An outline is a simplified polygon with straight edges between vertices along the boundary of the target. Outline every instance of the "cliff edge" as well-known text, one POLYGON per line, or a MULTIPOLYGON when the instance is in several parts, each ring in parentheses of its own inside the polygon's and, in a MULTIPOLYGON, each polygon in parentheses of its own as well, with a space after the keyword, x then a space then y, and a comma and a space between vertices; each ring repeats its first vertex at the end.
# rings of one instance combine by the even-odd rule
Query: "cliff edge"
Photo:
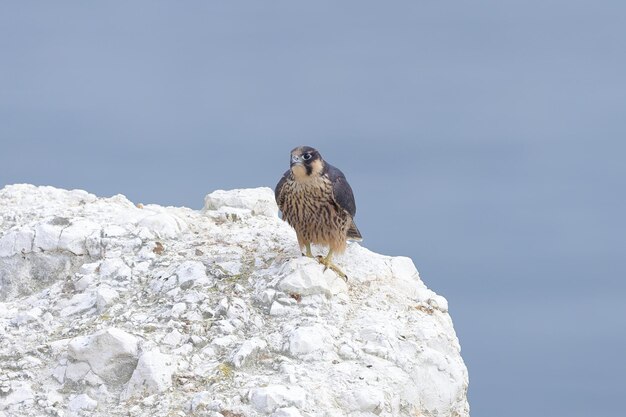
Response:
POLYGON ((381 256, 353 242, 336 261, 350 278, 347 283, 312 259, 301 257, 293 230, 278 218, 272 190, 265 188, 213 192, 206 196, 204 210, 133 204, 121 195, 103 199, 84 191, 11 184, 0 191, 0 417, 41 415, 60 416, 201 416, 224 417, 253 416, 293 417, 320 416, 469 416, 467 397, 468 377, 445 299, 426 288, 410 258, 381 256))

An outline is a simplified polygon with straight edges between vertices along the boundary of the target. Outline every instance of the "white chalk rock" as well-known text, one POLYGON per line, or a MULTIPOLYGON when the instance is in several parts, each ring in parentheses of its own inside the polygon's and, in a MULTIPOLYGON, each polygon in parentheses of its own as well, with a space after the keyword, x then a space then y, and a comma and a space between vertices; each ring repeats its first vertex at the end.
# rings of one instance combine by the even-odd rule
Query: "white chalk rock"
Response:
POLYGON ((278 214, 278 208, 275 201, 274 192, 269 188, 263 187, 252 189, 238 189, 227 191, 221 190, 217 190, 211 193, 206 196, 203 211, 217 210, 223 207, 246 209, 250 210, 251 214, 275 218, 278 214))
POLYGON ((45 402, 47 406, 52 407, 50 406, 55 406, 63 403, 64 398, 63 397, 59 392, 55 391, 48 391, 45 395, 45 402))
POLYGON ((328 350, 328 342, 330 337, 327 331, 322 326, 316 325, 311 326, 305 326, 294 329, 289 336, 289 353, 294 356, 306 355, 319 350, 328 350))
POLYGON ((463 386, 465 377, 461 370, 456 369, 449 366, 447 357, 439 352, 430 348, 424 348, 420 354, 421 360, 420 366, 415 368, 410 372, 412 377, 417 383, 414 389, 422 400, 422 409, 427 412, 433 414, 438 410, 445 409, 455 402, 459 391, 463 386))
POLYGON ((89 364, 86 362, 74 362, 68 364, 65 371, 64 377, 72 381, 77 382, 83 379, 91 369, 89 364))
POLYGON ((347 286, 344 280, 337 275, 336 273, 329 269, 324 270, 324 266, 315 260, 305 257, 298 257, 287 261, 280 270, 279 275, 283 277, 278 285, 278 289, 288 293, 295 293, 303 296, 317 294, 322 294, 329 296, 342 292, 347 292, 347 286))
POLYGON ((88 288, 95 282, 96 278, 97 278, 95 274, 87 274, 89 275, 85 275, 76 282, 74 284, 74 289, 78 291, 84 291, 88 288))
POLYGON ((64 218, 55 218, 43 222, 35 226, 35 235, 33 244, 33 248, 42 251, 49 251, 58 250, 59 246, 59 239, 63 228, 69 224, 68 220, 64 218))
MULTIPOLYGON (((181 207, 137 206, 121 195, 101 199, 85 192, 17 184, 0 190, 0 417, 119 415, 146 417, 173 410, 202 415, 260 415, 278 417, 348 416, 357 417, 470 416, 467 399, 468 377, 445 298, 427 288, 410 258, 379 255, 353 242, 332 260, 349 276, 348 283, 313 259, 301 257, 293 228, 276 217, 277 209, 271 189, 220 191, 207 195, 203 211, 181 207), (105 327, 114 324, 130 332, 105 327)), ((314 254, 325 254, 325 248, 313 247, 314 254)))
POLYGON ((27 227, 23 227, 18 230, 14 230, 9 232, 0 238, 0 257, 9 257, 15 255, 15 254, 28 253, 32 251, 33 242, 35 234, 33 230, 27 227))
POLYGON ((412 260, 407 257, 399 256, 397 257, 393 257, 390 259, 391 265, 391 271, 395 279, 406 280, 419 280, 419 274, 412 260))
POLYGON ((61 384, 63 384, 65 380, 65 376, 67 367, 65 366, 60 365, 58 366, 52 370, 51 375, 61 384))
POLYGON ((236 368, 240 368, 250 361, 256 355, 267 348, 267 343, 263 340, 259 338, 254 338, 244 341, 238 349, 234 351, 231 357, 231 361, 236 368))
POLYGON ((136 368, 121 395, 123 401, 135 396, 157 394, 165 391, 172 386, 172 378, 173 366, 171 357, 161 353, 157 348, 153 350, 141 353, 136 368))
POLYGON ((38 320, 38 319, 42 314, 41 308, 36 307, 26 312, 21 312, 11 319, 11 324, 17 326, 21 326, 38 320))
POLYGON ((95 306, 97 301, 97 297, 94 293, 88 292, 90 293, 79 293, 73 296, 71 299, 62 301, 58 304, 61 309, 60 313, 61 317, 66 317, 80 313, 86 312, 95 306))
POLYGON ((176 329, 174 329, 166 335, 162 340, 161 343, 173 347, 178 347, 186 341, 187 337, 181 333, 176 329))
POLYGON ((156 213, 147 216, 140 220, 137 225, 140 227, 144 227, 152 232, 160 238, 174 238, 181 234, 187 227, 186 223, 181 219, 174 215, 163 213, 156 213))
POLYGON ((234 260, 236 261, 227 261, 217 262, 216 265, 227 274, 231 276, 238 275, 241 273, 242 266, 241 262, 234 260))
POLYGON ((249 319, 249 312, 245 302, 241 298, 233 297, 228 304, 228 307, 226 312, 226 316, 230 319, 238 319, 244 321, 242 322, 247 322, 249 319))
POLYGON ((11 389, 8 395, 4 398, 0 400, 0 410, 5 407, 29 402, 33 401, 34 397, 34 393, 29 383, 21 382, 16 382, 11 385, 11 389))
POLYGON ((109 280, 113 279, 121 281, 125 281, 131 278, 132 274, 131 268, 120 258, 108 258, 103 260, 99 267, 99 272, 101 279, 105 280, 109 280))
POLYGON ((100 267, 101 262, 89 262, 91 263, 86 263, 81 265, 77 273, 81 275, 87 275, 96 274, 98 271, 100 267))
POLYGON ((306 392, 301 388, 297 386, 271 385, 270 386, 251 389, 248 396, 251 405, 259 411, 267 413, 272 412, 279 408, 291 406, 300 407, 304 407, 306 400, 306 392))
POLYGON ((18 312, 17 308, 11 309, 9 309, 7 303, 1 302, 0 303, 0 319, 7 318, 12 316, 18 312))
POLYGON ((98 234, 101 229, 100 225, 94 222, 88 220, 78 219, 80 220, 73 221, 66 227, 62 229, 59 239, 58 245, 60 250, 66 250, 76 255, 84 255, 88 253, 86 246, 86 239, 93 234, 98 234))
POLYGON ((100 313, 106 310, 109 306, 113 304, 114 301, 118 299, 119 293, 115 290, 111 288, 107 287, 101 287, 96 290, 96 304, 97 308, 100 313))
POLYGON ((75 337, 68 345, 68 356, 76 361, 87 362, 90 366, 91 370, 108 384, 119 385, 127 382, 131 376, 137 363, 138 338, 113 327, 88 336, 75 337))
POLYGON ((196 261, 185 261, 177 268, 175 273, 177 277, 179 286, 183 289, 187 289, 192 287, 195 285, 199 285, 206 284, 211 282, 207 275, 206 268, 202 262, 196 261))
POLYGON ((343 271, 348 275, 350 283, 357 283, 381 280, 393 280, 394 278, 391 266, 392 257, 379 254, 371 251, 354 242, 348 244, 346 252, 333 258, 336 263, 343 267, 343 271), (347 264, 344 260, 348 261, 347 264))
POLYGON ((274 301, 271 305, 269 313, 272 316, 283 316, 295 313, 295 308, 283 305, 283 304, 277 301, 274 301))
POLYGON ((270 417, 302 417, 302 415, 298 409, 294 407, 288 407, 284 408, 281 408, 272 413, 270 417))
POLYGON ((76 413, 85 410, 91 411, 96 409, 98 404, 96 400, 93 399, 86 394, 81 394, 76 396, 70 401, 68 405, 68 409, 72 412, 76 413))
POLYGON ((385 402, 384 394, 379 390, 369 386, 358 389, 351 392, 350 395, 352 401, 349 408, 354 411, 368 412, 376 414, 379 414, 384 406, 385 402))
POLYGON ((173 318, 178 318, 187 310, 187 306, 185 302, 175 303, 172 307, 170 314, 173 318))

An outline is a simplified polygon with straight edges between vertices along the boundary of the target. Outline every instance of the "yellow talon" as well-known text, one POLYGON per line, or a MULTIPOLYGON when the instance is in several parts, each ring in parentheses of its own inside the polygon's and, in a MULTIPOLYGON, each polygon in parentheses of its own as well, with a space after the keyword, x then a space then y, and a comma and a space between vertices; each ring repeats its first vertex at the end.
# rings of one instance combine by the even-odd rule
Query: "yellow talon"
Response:
POLYGON ((329 251, 326 257, 318 256, 317 259, 321 264, 325 266, 324 271, 325 271, 329 268, 332 270, 345 280, 347 281, 348 278, 346 274, 334 264, 332 262, 332 250, 329 250, 329 251))

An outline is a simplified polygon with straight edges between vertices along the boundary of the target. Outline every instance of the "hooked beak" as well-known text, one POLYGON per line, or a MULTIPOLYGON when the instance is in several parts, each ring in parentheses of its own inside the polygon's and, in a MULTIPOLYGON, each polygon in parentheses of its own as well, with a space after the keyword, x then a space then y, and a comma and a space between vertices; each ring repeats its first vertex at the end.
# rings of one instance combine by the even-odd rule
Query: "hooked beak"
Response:
POLYGON ((292 166, 296 164, 303 164, 303 162, 301 156, 296 155, 292 155, 291 158, 291 162, 290 166, 292 166))

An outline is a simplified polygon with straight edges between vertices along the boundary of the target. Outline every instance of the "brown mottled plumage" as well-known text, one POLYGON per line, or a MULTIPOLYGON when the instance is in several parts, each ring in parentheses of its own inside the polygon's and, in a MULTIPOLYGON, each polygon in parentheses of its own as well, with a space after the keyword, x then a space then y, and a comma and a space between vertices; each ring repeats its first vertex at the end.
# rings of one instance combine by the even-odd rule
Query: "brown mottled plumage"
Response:
POLYGON ((346 275, 331 263, 332 253, 341 253, 346 249, 346 239, 361 240, 361 235, 352 219, 357 211, 352 190, 345 177, 341 171, 324 161, 318 151, 308 146, 302 146, 292 150, 290 168, 283 176, 277 185, 275 191, 276 200, 285 220, 295 229, 300 247, 306 247, 306 255, 312 257, 310 243, 329 246, 329 254, 319 261, 344 276, 346 275))

